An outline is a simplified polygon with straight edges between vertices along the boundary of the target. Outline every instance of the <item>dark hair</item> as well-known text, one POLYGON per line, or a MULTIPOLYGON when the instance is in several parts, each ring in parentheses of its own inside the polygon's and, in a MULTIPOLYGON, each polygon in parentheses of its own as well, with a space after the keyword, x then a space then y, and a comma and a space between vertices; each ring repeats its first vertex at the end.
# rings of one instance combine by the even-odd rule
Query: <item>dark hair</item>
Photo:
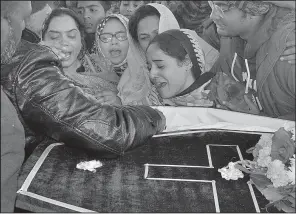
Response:
MULTIPOLYGON (((112 5, 112 1, 108 1, 104 0, 106 1, 98 1, 102 6, 103 7, 105 12, 106 12, 110 9, 112 5)), ((77 1, 72 1, 73 7, 76 7, 77 9, 78 3, 80 1, 75 0, 77 1)))
POLYGON ((138 29, 138 25, 141 20, 149 16, 156 16, 160 17, 160 14, 157 9, 152 6, 148 5, 143 5, 138 8, 130 18, 129 21, 128 26, 129 32, 132 38, 137 42, 138 42, 138 38, 137 34, 138 29))
POLYGON ((100 3, 103 7, 105 12, 106 12, 110 9, 112 5, 112 1, 99 1, 100 3))
POLYGON ((81 35, 81 39, 82 47, 80 52, 78 56, 78 59, 80 59, 84 56, 86 48, 85 39, 85 31, 83 23, 81 21, 76 13, 72 10, 68 8, 65 8, 61 7, 63 8, 58 8, 53 10, 49 16, 47 18, 44 23, 42 31, 42 40, 43 40, 48 29, 49 25, 53 18, 58 17, 65 16, 69 16, 74 19, 75 22, 79 30, 81 35))
POLYGON ((172 57, 180 61, 180 62, 184 61, 187 54, 186 50, 184 48, 178 39, 170 35, 165 33, 161 33, 161 34, 156 35, 150 43, 147 48, 148 49, 151 44, 156 44, 163 52, 172 57))

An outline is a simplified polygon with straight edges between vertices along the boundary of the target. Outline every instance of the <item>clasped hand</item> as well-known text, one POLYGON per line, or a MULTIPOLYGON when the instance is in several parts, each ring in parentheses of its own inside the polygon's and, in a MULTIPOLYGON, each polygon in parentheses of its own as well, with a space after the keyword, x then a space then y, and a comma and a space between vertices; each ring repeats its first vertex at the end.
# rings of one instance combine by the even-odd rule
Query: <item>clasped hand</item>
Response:
MULTIPOLYGON (((256 105, 249 97, 246 93, 244 96, 245 103, 248 105, 248 111, 247 111, 244 109, 239 108, 239 107, 234 105, 231 103, 226 101, 222 101, 222 105, 226 107, 232 111, 234 111, 246 113, 257 115, 261 114, 259 109, 256 105)), ((217 105, 217 108, 221 108, 221 106, 219 105, 217 105)))
POLYGON ((97 100, 103 104, 118 105, 122 105, 121 100, 117 95, 115 92, 111 91, 103 91, 96 94, 96 96, 97 100))

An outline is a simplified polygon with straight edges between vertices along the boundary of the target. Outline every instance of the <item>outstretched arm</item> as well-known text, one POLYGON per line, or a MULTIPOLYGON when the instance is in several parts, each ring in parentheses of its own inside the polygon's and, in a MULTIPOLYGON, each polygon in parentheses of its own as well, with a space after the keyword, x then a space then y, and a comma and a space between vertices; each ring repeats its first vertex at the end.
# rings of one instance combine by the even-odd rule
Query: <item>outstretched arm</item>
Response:
POLYGON ((95 97, 85 94, 80 88, 75 86, 64 76, 56 56, 50 50, 43 48, 32 51, 21 64, 20 72, 18 76, 18 83, 16 87, 17 101, 21 114, 27 125, 33 130, 38 133, 46 135, 58 141, 61 141, 68 145, 90 150, 100 154, 113 154, 122 155, 126 151, 144 143, 149 138, 153 135, 162 131, 165 125, 165 121, 160 112, 153 109, 147 106, 118 106, 102 105, 95 97))

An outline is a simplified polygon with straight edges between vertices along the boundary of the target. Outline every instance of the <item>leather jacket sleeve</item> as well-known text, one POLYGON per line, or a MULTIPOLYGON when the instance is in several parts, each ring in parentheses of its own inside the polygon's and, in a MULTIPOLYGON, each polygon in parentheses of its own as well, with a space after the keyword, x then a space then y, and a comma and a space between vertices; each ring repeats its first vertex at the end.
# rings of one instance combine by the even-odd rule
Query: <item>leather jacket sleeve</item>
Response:
POLYGON ((12 63, 7 69, 12 69, 15 74, 14 80, 15 88, 16 103, 25 122, 31 129, 39 134, 44 134, 58 141, 61 141, 68 145, 93 151, 97 153, 122 155, 127 150, 144 143, 148 138, 164 129, 165 122, 161 117, 161 113, 147 106, 116 106, 102 105, 92 96, 84 93, 81 88, 75 86, 64 75, 60 64, 55 54, 45 47, 34 45, 34 50, 29 50, 17 64, 12 63))

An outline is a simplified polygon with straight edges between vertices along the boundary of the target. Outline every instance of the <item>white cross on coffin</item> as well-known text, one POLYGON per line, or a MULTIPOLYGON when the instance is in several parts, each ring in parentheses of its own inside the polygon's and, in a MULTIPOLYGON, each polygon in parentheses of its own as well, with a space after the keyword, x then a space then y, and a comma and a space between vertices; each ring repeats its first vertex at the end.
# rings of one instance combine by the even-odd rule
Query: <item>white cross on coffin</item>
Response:
MULTIPOLYGON (((212 188, 213 195, 213 199, 216 212, 220 212, 219 195, 219 186, 216 186, 216 181, 210 178, 206 179, 205 178, 201 179, 197 177, 192 178, 180 178, 174 177, 174 171, 182 168, 183 172, 187 170, 192 172, 193 171, 199 172, 199 171, 203 172, 213 170, 218 171, 218 168, 215 168, 213 164, 212 159, 211 151, 210 147, 235 147, 232 149, 236 149, 239 160, 243 160, 241 152, 238 145, 229 145, 207 144, 206 149, 208 160, 209 166, 187 165, 178 165, 156 164, 149 164, 151 163, 144 164, 145 169, 144 172, 144 178, 148 180, 153 180, 161 182, 175 181, 176 182, 189 182, 206 183, 211 184, 212 188), (158 171, 158 175, 161 170, 166 170, 166 172, 171 169, 171 177, 162 177, 164 176, 154 177, 153 175, 153 171, 158 171)), ((248 182, 247 182, 245 187, 249 189, 247 197, 251 197, 253 201, 254 208, 254 212, 260 212, 260 211, 253 189, 252 185, 248 182)), ((236 209, 233 204, 233 196, 232 200, 228 202, 227 206, 231 207, 231 210, 235 211, 236 209)), ((226 181, 225 179, 225 183, 234 182, 232 181, 226 181)), ((197 200, 196 203, 200 203, 197 200)), ((222 212, 226 212, 223 209, 222 212)))

